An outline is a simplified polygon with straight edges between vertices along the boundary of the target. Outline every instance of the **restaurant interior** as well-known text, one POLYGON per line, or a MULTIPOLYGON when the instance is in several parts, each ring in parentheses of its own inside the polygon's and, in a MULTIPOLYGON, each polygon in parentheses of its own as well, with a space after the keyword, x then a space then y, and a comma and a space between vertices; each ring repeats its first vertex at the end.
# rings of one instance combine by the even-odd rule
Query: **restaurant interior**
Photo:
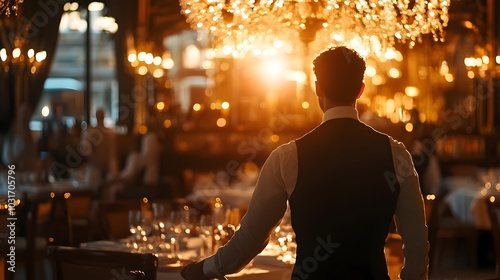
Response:
MULTIPOLYGON (((492 0, 397 0, 393 1, 279 0, 268 1, 200 0, 72 0, 0 0, 0 247, 2 257, 0 279, 119 279, 181 279, 179 272, 183 265, 210 255, 234 234, 247 208, 261 168, 272 150, 307 133, 321 122, 322 114, 314 91, 313 58, 330 45, 345 45, 358 51, 366 60, 365 91, 356 104, 360 120, 404 143, 412 155, 421 186, 429 232, 429 279, 500 279, 500 2, 492 0)), ((289 279, 297 250, 288 214, 270 237, 269 245, 244 269, 228 279, 289 279)), ((385 254, 390 278, 396 280, 403 264, 402 239, 394 228, 387 238, 385 254)))

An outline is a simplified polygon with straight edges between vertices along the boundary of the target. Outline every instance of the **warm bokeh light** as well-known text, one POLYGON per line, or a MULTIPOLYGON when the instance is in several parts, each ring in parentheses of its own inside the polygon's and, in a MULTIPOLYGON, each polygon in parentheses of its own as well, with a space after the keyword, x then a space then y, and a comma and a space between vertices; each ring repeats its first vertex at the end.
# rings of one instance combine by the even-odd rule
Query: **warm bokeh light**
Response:
POLYGON ((28 58, 32 59, 35 55, 35 53, 34 49, 29 49, 27 53, 28 58))
POLYGON ((467 75, 469 79, 474 79, 475 77, 475 73, 472 71, 470 69, 467 73, 467 75))
POLYGON ((216 123, 218 127, 222 127, 226 126, 226 122, 227 123, 225 118, 219 118, 216 123))
POLYGON ((161 101, 157 103, 156 106, 157 110, 161 111, 162 110, 165 108, 165 103, 161 101))
POLYGON ((489 57, 485 55, 486 56, 482 56, 482 62, 485 64, 489 64, 490 60, 490 58, 489 57))
POLYGON ((157 66, 159 66, 162 62, 162 58, 159 56, 155 56, 153 59, 153 64, 157 66))
POLYGON ((93 12, 96 11, 102 11, 104 8, 104 4, 101 2, 91 2, 88 6, 88 10, 93 12))
POLYGON ((161 64, 163 69, 172 69, 174 66, 174 62, 172 58, 168 57, 163 59, 162 64, 161 64))
POLYGON ((376 76, 372 77, 372 83, 375 85, 382 85, 384 81, 383 77, 379 75, 374 75, 376 76))
POLYGON ((385 57, 387 60, 391 60, 396 58, 397 55, 395 50, 393 49, 387 49, 386 54, 385 52, 385 57))
POLYGON ((145 60, 147 56, 146 52, 142 51, 140 52, 139 52, 138 56, 138 60, 141 61, 145 61, 145 60))
POLYGON ((222 101, 221 108, 224 109, 228 109, 230 106, 229 102, 225 101, 223 103, 222 101))
POLYGON ((147 53, 145 58, 144 62, 149 65, 152 64, 153 64, 154 60, 154 55, 151 53, 147 53))
POLYGON ((47 56, 47 52, 45 51, 40 51, 35 54, 35 58, 37 62, 40 62, 45 60, 47 56))
POLYGON ((401 75, 400 71, 396 68, 391 68, 388 73, 388 75, 392 78, 399 78, 401 75))
POLYGON ((192 107, 194 111, 200 111, 201 109, 201 104, 197 103, 193 104, 193 107, 192 107))
POLYGON ((270 139, 273 143, 277 143, 278 142, 280 138, 279 135, 275 134, 273 134, 270 139))
POLYGON ((7 52, 5 48, 2 48, 0 51, 0 58, 2 61, 6 61, 7 59, 7 52))
POLYGON ((215 65, 216 64, 212 61, 210 60, 206 60, 202 62, 202 68, 205 69, 214 69, 215 65))
POLYGON ((443 61, 441 64, 439 72, 439 74, 443 76, 447 74, 448 72, 449 74, 449 69, 448 65, 446 61, 443 61))
POLYGON ((21 56, 21 52, 20 48, 16 48, 12 51, 12 55, 14 59, 19 58, 21 56))
POLYGON ((164 76, 164 70, 162 69, 158 69, 160 68, 156 69, 153 72, 153 77, 156 78, 160 78, 164 76))
POLYGON ((310 106, 309 102, 305 101, 303 101, 301 105, 303 109, 308 109, 310 106))
POLYGON ((129 60, 127 61, 131 63, 137 60, 137 54, 135 53, 129 53, 127 59, 129 60))
POLYGON ((148 131, 148 127, 144 125, 141 125, 138 130, 139 134, 142 134, 143 135, 147 133, 148 131))
POLYGON ((410 97, 417 97, 419 94, 419 89, 417 87, 411 86, 409 86, 405 88, 405 94, 410 97))
POLYGON ((408 132, 412 132, 414 128, 412 123, 406 123, 405 128, 406 131, 408 132))
POLYGON ((375 67, 370 65, 368 66, 367 67, 365 72, 368 77, 374 77, 377 73, 377 71, 375 67))
POLYGON ((163 126, 166 128, 170 128, 172 124, 171 120, 167 119, 165 121, 164 119, 163 126))
POLYGON ((445 76, 445 80, 450 83, 454 81, 454 77, 451 73, 447 73, 445 76))
POLYGON ((495 196, 490 196, 489 201, 493 203, 493 201, 494 203, 496 199, 495 196))
POLYGON ((139 75, 143 75, 142 76, 147 74, 148 72, 148 68, 146 66, 142 66, 138 68, 137 71, 139 75))

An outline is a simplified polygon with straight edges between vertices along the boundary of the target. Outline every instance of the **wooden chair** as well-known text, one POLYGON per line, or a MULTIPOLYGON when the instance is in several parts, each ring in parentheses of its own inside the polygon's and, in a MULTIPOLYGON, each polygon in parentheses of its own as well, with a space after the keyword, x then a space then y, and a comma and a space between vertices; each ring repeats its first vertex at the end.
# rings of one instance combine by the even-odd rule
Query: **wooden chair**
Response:
POLYGON ((125 238, 130 236, 128 217, 129 210, 140 210, 143 205, 142 200, 138 199, 132 199, 130 200, 102 201, 98 201, 98 210, 102 224, 103 232, 106 238, 114 240, 119 239, 125 238))
POLYGON ((490 219, 494 245, 495 247, 496 273, 500 279, 500 196, 492 196, 488 197, 486 203, 487 203, 488 213, 490 219))
POLYGON ((94 193, 90 190, 82 191, 69 193, 64 196, 64 209, 66 213, 69 237, 69 244, 72 246, 77 246, 81 242, 85 242, 90 240, 90 225, 91 227, 90 214, 91 208, 94 197, 94 193))
POLYGON ((72 247, 56 246, 50 246, 47 250, 48 257, 52 264, 54 280, 105 280, 114 279, 155 280, 158 266, 158 260, 156 256, 150 253, 133 253, 118 251, 108 251, 85 249, 72 247))
POLYGON ((429 270, 432 271, 435 267, 435 265, 440 265, 443 256, 444 250, 443 246, 445 241, 450 241, 454 243, 455 250, 460 240, 466 240, 468 244, 469 261, 475 270, 477 267, 477 253, 478 231, 474 224, 463 222, 452 216, 449 207, 444 201, 445 194, 439 194, 441 195, 436 195, 430 200, 428 196, 424 199, 424 203, 426 210, 429 233, 430 252, 429 253, 429 270))

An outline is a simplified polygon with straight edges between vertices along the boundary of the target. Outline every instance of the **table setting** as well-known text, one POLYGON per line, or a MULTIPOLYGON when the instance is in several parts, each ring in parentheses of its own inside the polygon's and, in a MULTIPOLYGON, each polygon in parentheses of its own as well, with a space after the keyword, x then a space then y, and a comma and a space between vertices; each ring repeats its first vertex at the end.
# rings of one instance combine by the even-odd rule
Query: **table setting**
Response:
POLYGON ((452 214, 461 221, 471 223, 475 225, 478 229, 488 230, 492 228, 487 211, 486 201, 490 199, 500 199, 500 168, 487 168, 489 169, 479 171, 476 176, 458 176, 445 178, 443 182, 443 187, 448 191, 444 200, 448 205, 452 214))
MULTIPOLYGON (((158 266, 157 279, 182 279, 179 273, 184 266, 191 262, 197 262, 211 255, 221 246, 227 242, 238 228, 240 216, 234 214, 236 209, 224 206, 218 197, 211 213, 199 215, 187 205, 169 211, 162 204, 152 203, 149 209, 145 208, 138 210, 129 210, 128 217, 130 234, 127 238, 115 240, 102 240, 80 243, 80 248, 143 253, 152 253, 158 257, 158 266)), ((269 243, 262 253, 255 257, 249 265, 239 272, 228 276, 228 279, 256 279, 252 278, 259 274, 259 279, 276 279, 278 273, 280 279, 284 272, 290 275, 295 259, 295 249, 294 234, 288 219, 283 219, 284 222, 277 227, 270 239, 269 243)))

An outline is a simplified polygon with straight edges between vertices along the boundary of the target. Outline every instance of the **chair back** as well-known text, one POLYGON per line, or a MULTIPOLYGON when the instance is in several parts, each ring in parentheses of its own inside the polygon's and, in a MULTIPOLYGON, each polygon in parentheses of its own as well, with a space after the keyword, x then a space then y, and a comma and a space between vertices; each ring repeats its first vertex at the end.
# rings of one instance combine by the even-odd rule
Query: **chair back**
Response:
POLYGON ((66 216, 68 228, 69 236, 69 245, 75 246, 81 242, 79 241, 85 242, 90 239, 91 213, 92 204, 94 199, 94 195, 93 191, 89 190, 81 191, 64 194, 64 208, 66 216), (77 238, 77 236, 81 236, 83 231, 85 238, 77 238))
POLYGON ((92 201, 94 196, 93 192, 90 190, 86 191, 76 192, 70 194, 69 196, 65 197, 65 207, 67 212, 68 218, 70 222, 76 219, 88 219, 92 201))
POLYGON ((156 280, 156 276, 158 265, 158 260, 156 256, 150 253, 136 253, 116 251, 111 251, 95 250, 72 247, 58 246, 51 246, 47 248, 48 259, 51 261, 55 280, 86 280, 90 279, 95 280, 125 279, 136 280, 156 280))
POLYGON ((113 240, 125 238, 130 236, 128 216, 129 210, 141 210, 142 201, 139 199, 134 199, 130 200, 98 201, 99 213, 105 237, 113 240))

